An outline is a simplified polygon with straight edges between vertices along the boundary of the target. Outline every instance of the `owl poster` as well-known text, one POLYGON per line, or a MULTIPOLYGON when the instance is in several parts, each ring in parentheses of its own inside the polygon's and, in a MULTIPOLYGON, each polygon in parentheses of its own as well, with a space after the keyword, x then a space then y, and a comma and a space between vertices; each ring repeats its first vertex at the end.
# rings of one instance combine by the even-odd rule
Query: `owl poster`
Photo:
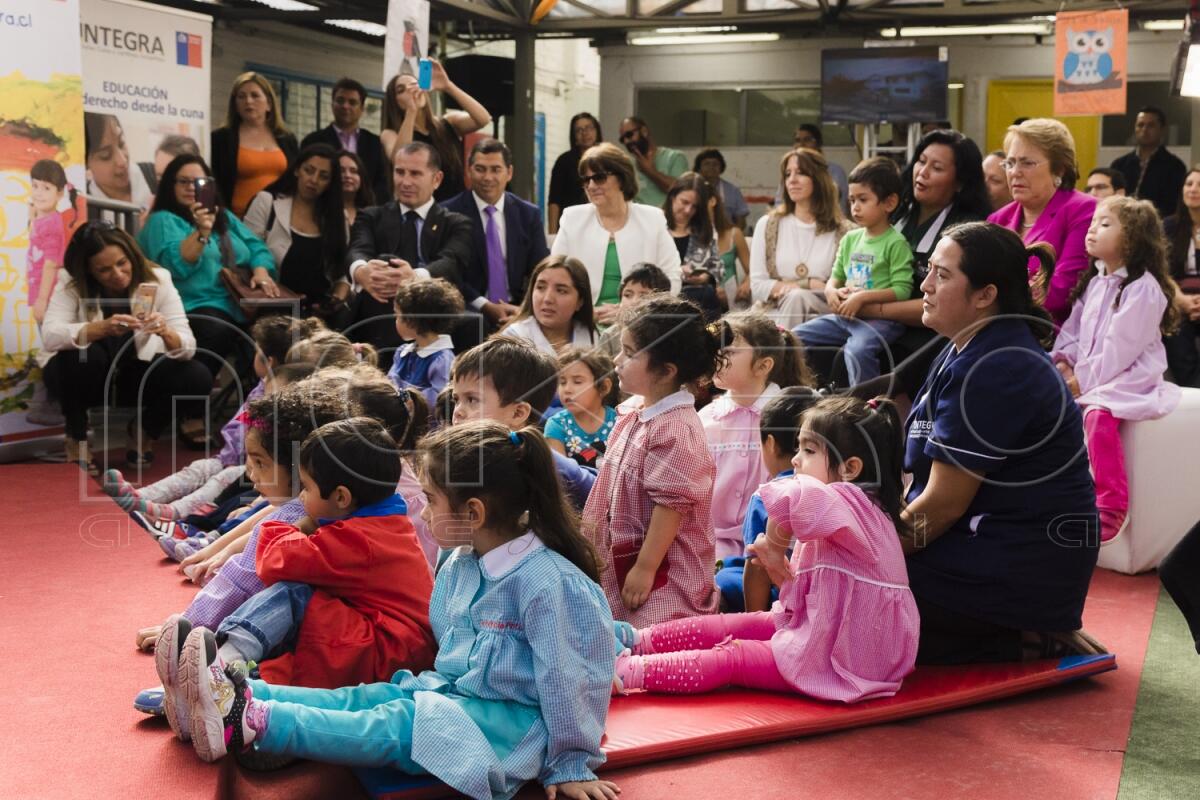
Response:
POLYGON ((1055 116, 1124 114, 1126 110, 1128 33, 1128 12, 1124 9, 1093 12, 1065 12, 1056 15, 1056 40, 1054 110, 1055 116))

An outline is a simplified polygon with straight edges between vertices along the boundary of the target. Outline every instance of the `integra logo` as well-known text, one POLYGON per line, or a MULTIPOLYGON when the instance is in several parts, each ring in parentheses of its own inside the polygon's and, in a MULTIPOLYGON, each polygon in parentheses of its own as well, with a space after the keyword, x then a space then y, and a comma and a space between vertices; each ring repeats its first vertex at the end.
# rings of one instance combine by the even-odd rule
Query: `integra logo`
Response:
POLYGON ((124 51, 141 55, 165 57, 165 51, 161 37, 133 31, 86 23, 81 23, 81 39, 84 46, 90 45, 120 51, 124 51))

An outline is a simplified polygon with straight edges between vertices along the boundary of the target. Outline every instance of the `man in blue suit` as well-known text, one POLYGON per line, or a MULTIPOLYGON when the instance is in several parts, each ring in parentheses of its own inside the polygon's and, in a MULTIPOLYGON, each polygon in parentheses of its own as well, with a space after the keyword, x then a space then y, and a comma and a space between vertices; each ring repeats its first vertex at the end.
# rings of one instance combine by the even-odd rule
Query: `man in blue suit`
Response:
POLYGON ((541 212, 538 207, 505 190, 513 174, 511 150, 503 143, 491 138, 481 140, 473 147, 468 160, 471 188, 443 203, 445 210, 465 215, 471 222, 473 230, 473 253, 465 271, 461 285, 467 305, 482 314, 490 328, 498 328, 515 316, 525 291, 528 278, 536 264, 549 254, 541 212))

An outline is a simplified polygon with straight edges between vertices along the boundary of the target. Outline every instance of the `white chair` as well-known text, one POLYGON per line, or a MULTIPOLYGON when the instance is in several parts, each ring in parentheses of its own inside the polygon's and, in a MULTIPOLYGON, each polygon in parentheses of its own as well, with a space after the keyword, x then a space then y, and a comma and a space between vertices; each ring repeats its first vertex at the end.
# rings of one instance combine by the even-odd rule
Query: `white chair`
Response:
POLYGON ((1156 420, 1121 422, 1121 428, 1129 485, 1130 510, 1128 526, 1116 537, 1101 546, 1098 566, 1128 574, 1133 574, 1153 569, 1200 518, 1200 487, 1197 483, 1200 467, 1196 444, 1200 439, 1200 389, 1184 388, 1180 404, 1171 414, 1156 420))

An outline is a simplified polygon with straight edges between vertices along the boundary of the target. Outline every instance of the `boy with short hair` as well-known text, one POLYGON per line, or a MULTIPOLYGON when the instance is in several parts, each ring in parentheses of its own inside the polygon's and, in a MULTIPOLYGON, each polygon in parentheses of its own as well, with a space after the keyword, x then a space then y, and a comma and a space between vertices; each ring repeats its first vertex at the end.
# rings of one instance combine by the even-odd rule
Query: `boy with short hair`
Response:
POLYGON ((434 407, 437 396, 448 383, 454 356, 450 333, 460 321, 464 308, 464 297, 454 285, 443 279, 412 281, 400 287, 394 301, 396 331, 405 342, 395 351, 393 363, 386 376, 400 389, 412 387, 422 392, 430 408, 434 407))
MULTIPOLYGON (((822 398, 818 392, 806 386, 794 386, 783 390, 763 407, 759 423, 763 462, 771 476, 771 482, 794 476, 791 462, 798 450, 799 432, 803 413, 822 398)), ((778 587, 773 586, 765 570, 753 558, 738 557, 724 560, 722 569, 717 572, 715 581, 722 594, 723 607, 726 612, 767 611, 778 596, 778 587)), ((754 542, 758 535, 766 532, 767 514, 762 500, 757 490, 750 499, 742 530, 744 543, 747 547, 754 542)))
POLYGON ((849 193, 852 218, 862 227, 850 231, 842 238, 833 270, 825 291, 826 299, 832 312, 798 326, 793 332, 807 348, 843 347, 848 380, 851 386, 880 375, 880 354, 904 332, 905 324, 880 318, 881 305, 909 299, 913 289, 912 253, 904 237, 890 225, 889 216, 897 207, 902 185, 897 167, 889 158, 878 157, 862 161, 849 176, 849 193), (864 307, 871 305, 871 318, 862 319, 864 307))
MULTIPOLYGON (((433 579, 402 498, 394 491, 401 472, 400 451, 380 422, 363 416, 327 423, 311 433, 301 445, 298 462, 305 515, 293 524, 279 521, 262 522, 255 560, 256 571, 267 588, 253 596, 222 621, 215 634, 204 628, 193 630, 183 617, 172 617, 167 624, 178 626, 176 642, 191 634, 203 638, 211 663, 258 662, 262 678, 278 684, 331 688, 386 679, 399 668, 417 671, 432 666, 436 648, 427 614, 433 579)), ((160 675, 169 691, 181 691, 174 675, 160 675)))
MULTIPOLYGON (((638 263, 621 281, 619 293, 621 308, 628 308, 646 297, 656 293, 670 291, 670 280, 658 266, 649 262, 638 263)), ((614 360, 621 350, 620 338, 623 327, 620 323, 609 326, 603 331, 596 347, 614 360)), ((622 399, 627 396, 623 394, 622 399)))
MULTIPOLYGON (((537 349, 526 341, 505 337, 495 337, 463 353, 454 363, 452 381, 454 401, 453 424, 484 419, 498 421, 514 431, 533 423, 539 424, 557 389, 557 365, 553 358, 537 349)), ((552 451, 556 468, 567 497, 577 509, 582 509, 596 479, 596 471, 581 466, 568 457, 552 451)))

